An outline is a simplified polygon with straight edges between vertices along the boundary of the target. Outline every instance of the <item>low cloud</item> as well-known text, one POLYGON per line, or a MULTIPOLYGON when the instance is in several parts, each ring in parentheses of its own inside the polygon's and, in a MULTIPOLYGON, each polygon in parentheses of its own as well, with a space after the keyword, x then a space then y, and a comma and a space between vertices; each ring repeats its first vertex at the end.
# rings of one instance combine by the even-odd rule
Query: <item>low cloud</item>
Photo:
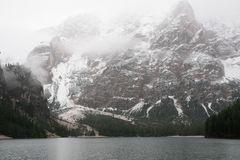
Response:
POLYGON ((46 34, 36 32, 23 29, 15 28, 8 27, 8 28, 0 26, 0 53, 1 51, 0 58, 3 64, 4 63, 22 63, 26 61, 27 56, 34 46, 38 45, 41 41, 45 41, 50 39, 50 37, 46 34))
POLYGON ((81 39, 76 39, 66 44, 66 47, 70 50, 71 50, 73 54, 88 55, 97 55, 112 54, 126 51, 127 50, 133 48, 138 41, 132 37, 131 36, 123 35, 105 35, 103 36, 99 36, 92 38, 80 40, 81 39))

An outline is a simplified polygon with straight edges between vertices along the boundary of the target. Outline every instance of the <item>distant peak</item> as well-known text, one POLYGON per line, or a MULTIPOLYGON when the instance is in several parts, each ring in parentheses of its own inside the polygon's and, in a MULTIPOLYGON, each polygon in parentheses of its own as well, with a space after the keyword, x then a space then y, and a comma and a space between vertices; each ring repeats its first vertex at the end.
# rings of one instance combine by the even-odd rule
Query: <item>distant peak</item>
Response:
POLYGON ((192 20, 195 20, 195 16, 194 11, 191 5, 188 1, 189 0, 182 0, 178 2, 173 11, 172 14, 173 17, 176 17, 182 14, 186 15, 187 16, 192 20))

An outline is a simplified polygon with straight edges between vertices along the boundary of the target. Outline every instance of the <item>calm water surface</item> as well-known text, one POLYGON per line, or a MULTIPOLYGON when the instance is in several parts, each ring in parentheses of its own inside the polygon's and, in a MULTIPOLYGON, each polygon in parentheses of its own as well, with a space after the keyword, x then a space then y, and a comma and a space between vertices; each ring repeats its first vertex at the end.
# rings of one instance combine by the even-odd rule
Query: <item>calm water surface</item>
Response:
POLYGON ((178 137, 176 138, 172 137, 166 138, 70 138, 48 139, 11 140, 4 140, 0 141, 0 160, 240 160, 240 141, 236 140, 227 140, 211 139, 178 137))

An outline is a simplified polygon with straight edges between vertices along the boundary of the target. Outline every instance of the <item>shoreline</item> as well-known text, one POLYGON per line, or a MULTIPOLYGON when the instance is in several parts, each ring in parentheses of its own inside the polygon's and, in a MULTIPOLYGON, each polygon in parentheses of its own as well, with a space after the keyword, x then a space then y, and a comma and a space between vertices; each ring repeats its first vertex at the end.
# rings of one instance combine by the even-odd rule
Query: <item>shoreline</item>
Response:
POLYGON ((0 135, 0 140, 7 140, 12 139, 14 138, 10 137, 4 135, 0 135))
POLYGON ((193 136, 181 136, 177 135, 171 136, 167 136, 153 137, 149 136, 151 137, 140 137, 136 136, 132 137, 123 137, 125 136, 121 137, 123 136, 118 137, 100 136, 82 136, 70 137, 72 136, 67 137, 51 136, 44 138, 14 138, 3 135, 0 135, 0 140, 4 140, 19 139, 51 139, 66 138, 94 138, 92 139, 99 138, 164 138, 162 137, 171 138, 205 138, 205 137, 201 135, 193 136))
MULTIPOLYGON (((76 138, 108 138, 108 136, 76 136, 78 137, 73 137, 76 138)), ((72 138, 71 136, 70 138, 72 138)))
POLYGON ((182 136, 177 135, 173 136, 168 136, 166 137, 170 137, 179 138, 177 137, 181 138, 183 137, 190 138, 204 138, 204 136, 203 135, 189 136, 182 136))

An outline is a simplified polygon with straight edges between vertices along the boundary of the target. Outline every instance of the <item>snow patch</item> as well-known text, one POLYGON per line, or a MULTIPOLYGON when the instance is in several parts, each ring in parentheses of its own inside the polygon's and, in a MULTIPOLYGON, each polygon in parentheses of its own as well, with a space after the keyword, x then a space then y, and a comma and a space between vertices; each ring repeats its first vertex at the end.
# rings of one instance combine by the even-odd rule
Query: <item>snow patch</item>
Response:
POLYGON ((160 104, 161 103, 161 99, 159 100, 154 104, 160 104))
POLYGON ((122 115, 119 115, 108 112, 103 111, 91 108, 86 107, 79 105, 71 104, 74 106, 69 108, 67 108, 60 110, 61 114, 59 114, 59 118, 60 118, 73 124, 77 122, 78 120, 83 119, 85 118, 87 114, 98 115, 102 115, 109 116, 114 118, 119 119, 126 121, 132 122, 133 119, 131 118, 126 117, 122 115), (65 110, 67 111, 64 111, 65 110))
POLYGON ((208 103, 208 108, 215 114, 219 113, 215 111, 212 109, 212 103, 208 103))
POLYGON ((113 99, 116 99, 127 100, 131 101, 135 98, 131 97, 124 97, 114 96, 113 99))
POLYGON ((119 109, 115 108, 110 107, 106 108, 103 108, 102 111, 117 111, 119 109))
POLYGON ((222 62, 224 66, 225 77, 232 80, 240 80, 240 56, 238 57, 230 58, 223 60, 222 61, 222 62))
POLYGON ((205 111, 208 117, 210 117, 210 115, 207 110, 207 107, 203 104, 201 104, 201 105, 205 111))
POLYGON ((191 100, 191 96, 190 95, 186 97, 187 105, 187 107, 189 107, 189 103, 191 100))
POLYGON ((138 103, 133 107, 128 110, 129 114, 136 113, 136 112, 140 112, 141 111, 143 106, 144 106, 145 102, 144 104, 144 100, 141 99, 139 103, 138 103))
POLYGON ((149 118, 149 114, 150 110, 155 106, 153 105, 152 105, 147 109, 146 114, 147 114, 146 117, 149 118))
POLYGON ((178 113, 178 116, 182 117, 183 116, 183 112, 181 104, 179 103, 177 99, 174 98, 174 96, 168 96, 169 98, 173 100, 174 104, 175 107, 178 113))
POLYGON ((59 116, 59 118, 67 121, 73 124, 77 122, 79 120, 85 118, 85 116, 84 112, 85 112, 84 108, 80 107, 74 107, 72 108, 66 112, 65 113, 59 114, 58 118, 59 116))
POLYGON ((154 88, 153 87, 153 86, 154 85, 150 84, 145 85, 150 89, 154 88))
MULTIPOLYGON (((61 109, 67 107, 71 107, 72 103, 70 101, 69 103, 70 90, 74 89, 76 84, 75 83, 76 73, 79 72, 85 71, 87 68, 87 59, 82 57, 82 56, 77 55, 73 55, 68 62, 64 63, 61 63, 52 69, 52 81, 53 81, 51 85, 47 85, 44 87, 46 92, 48 91, 51 95, 51 97, 47 100, 50 104, 54 102, 59 102, 61 109)), ((79 90, 79 95, 81 94, 79 90)), ((85 78, 84 76, 83 79, 85 78)))

